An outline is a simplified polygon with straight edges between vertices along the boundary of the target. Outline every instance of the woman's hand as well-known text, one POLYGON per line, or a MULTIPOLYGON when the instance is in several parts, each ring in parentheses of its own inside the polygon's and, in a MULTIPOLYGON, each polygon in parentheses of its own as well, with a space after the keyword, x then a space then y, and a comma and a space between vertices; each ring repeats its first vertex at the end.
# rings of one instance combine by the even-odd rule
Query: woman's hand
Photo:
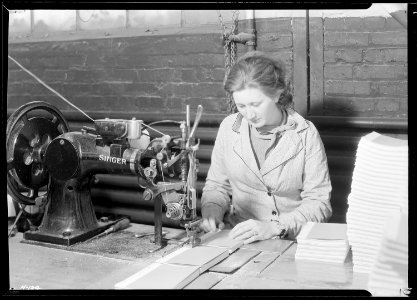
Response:
POLYGON ((221 207, 215 204, 207 204, 209 205, 205 205, 202 209, 202 220, 199 225, 199 228, 205 232, 213 232, 217 229, 215 228, 223 229, 225 225, 223 222, 224 213, 221 207))
POLYGON ((245 221, 238 224, 233 228, 229 234, 230 237, 237 240, 243 240, 244 244, 248 244, 258 240, 262 240, 269 239, 273 237, 277 234, 277 228, 273 222, 267 221, 259 221, 251 219, 246 221, 245 221))

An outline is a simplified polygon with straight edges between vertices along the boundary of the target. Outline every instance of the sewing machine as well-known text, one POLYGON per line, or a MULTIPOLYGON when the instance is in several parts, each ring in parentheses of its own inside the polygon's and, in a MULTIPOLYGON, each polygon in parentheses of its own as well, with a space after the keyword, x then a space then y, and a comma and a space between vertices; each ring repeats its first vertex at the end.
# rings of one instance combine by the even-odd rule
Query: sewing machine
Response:
POLYGON ((90 187, 95 178, 95 174, 108 174, 133 175, 138 177, 138 187, 143 188, 143 200, 154 201, 155 217, 155 242, 162 247, 162 205, 166 207, 166 216, 179 222, 186 229, 190 244, 194 245, 199 241, 195 233, 200 220, 196 212, 196 175, 198 171, 198 161, 195 156, 200 143, 195 143, 194 134, 202 113, 202 106, 198 107, 192 130, 190 127, 189 106, 187 106, 186 121, 178 121, 179 127, 178 136, 163 135, 151 140, 142 120, 108 119, 94 120, 95 128, 84 126, 80 132, 70 132, 68 124, 63 115, 57 108, 46 102, 36 101, 21 106, 8 119, 6 133, 7 165, 7 190, 14 200, 25 206, 35 206, 43 209, 42 224, 23 233, 26 240, 64 245, 70 245, 87 240, 103 232, 116 222, 104 222, 96 217, 90 194, 90 187), (46 193, 40 193, 46 186, 46 193))

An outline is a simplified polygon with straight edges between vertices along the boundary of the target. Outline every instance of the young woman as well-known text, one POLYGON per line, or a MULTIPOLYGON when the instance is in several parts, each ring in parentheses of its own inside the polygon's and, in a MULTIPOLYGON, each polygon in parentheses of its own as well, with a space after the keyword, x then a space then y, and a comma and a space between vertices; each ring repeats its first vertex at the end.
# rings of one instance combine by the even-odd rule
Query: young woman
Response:
POLYGON ((212 154, 211 163, 202 196, 202 221, 199 227, 207 232, 227 226, 233 227, 229 236, 247 243, 259 240, 281 237, 295 238, 306 221, 325 222, 333 215, 330 202, 331 187, 325 150, 317 129, 310 121, 306 120, 292 109, 292 97, 286 84, 283 64, 266 56, 262 52, 252 51, 241 57, 231 69, 224 86, 225 90, 231 94, 239 112, 230 115, 223 120, 219 128, 212 154))

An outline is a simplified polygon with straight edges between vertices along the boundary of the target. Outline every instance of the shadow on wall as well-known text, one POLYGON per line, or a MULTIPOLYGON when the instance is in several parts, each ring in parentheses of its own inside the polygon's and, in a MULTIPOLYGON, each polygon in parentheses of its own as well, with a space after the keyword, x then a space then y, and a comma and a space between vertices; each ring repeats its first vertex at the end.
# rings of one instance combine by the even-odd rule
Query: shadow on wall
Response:
MULTIPOLYGON (((406 139, 408 135, 407 130, 407 123, 406 119, 394 118, 387 117, 383 118, 356 116, 352 113, 348 115, 318 116, 307 116, 306 118, 313 122, 319 132, 325 148, 328 161, 329 170, 332 187, 331 201, 333 210, 333 215, 329 222, 340 223, 345 223, 348 206, 348 197, 351 191, 352 177, 355 165, 357 147, 361 138, 373 131, 402 139, 406 139)), ((339 110, 351 111, 351 107, 339 104, 339 110)))

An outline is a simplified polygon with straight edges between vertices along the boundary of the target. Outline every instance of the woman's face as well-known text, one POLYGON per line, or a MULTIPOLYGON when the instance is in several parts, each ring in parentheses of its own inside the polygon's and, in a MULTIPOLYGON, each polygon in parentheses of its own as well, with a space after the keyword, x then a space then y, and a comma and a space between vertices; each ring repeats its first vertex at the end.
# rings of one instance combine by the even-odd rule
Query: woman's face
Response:
POLYGON ((260 89, 256 88, 247 88, 233 93, 233 98, 238 109, 245 119, 256 128, 261 128, 265 126, 270 126, 272 125, 277 126, 281 124, 282 118, 282 113, 276 104, 278 101, 280 94, 278 94, 276 99, 271 98, 263 93, 260 89))

